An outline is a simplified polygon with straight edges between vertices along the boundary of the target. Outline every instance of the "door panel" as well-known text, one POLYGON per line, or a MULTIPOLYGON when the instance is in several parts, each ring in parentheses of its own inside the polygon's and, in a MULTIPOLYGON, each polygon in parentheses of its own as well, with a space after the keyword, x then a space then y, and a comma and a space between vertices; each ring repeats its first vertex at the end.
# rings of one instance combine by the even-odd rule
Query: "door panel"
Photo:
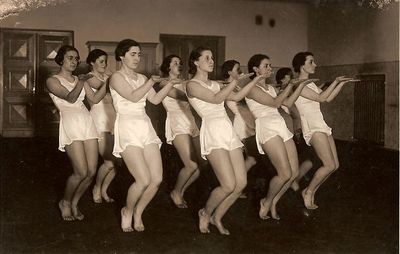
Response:
POLYGON ((3 61, 4 68, 3 69, 3 136, 32 136, 34 132, 34 120, 33 107, 34 103, 35 75, 35 57, 36 52, 35 43, 36 35, 32 33, 28 33, 24 31, 17 32, 5 32, 3 35, 4 48, 3 61))

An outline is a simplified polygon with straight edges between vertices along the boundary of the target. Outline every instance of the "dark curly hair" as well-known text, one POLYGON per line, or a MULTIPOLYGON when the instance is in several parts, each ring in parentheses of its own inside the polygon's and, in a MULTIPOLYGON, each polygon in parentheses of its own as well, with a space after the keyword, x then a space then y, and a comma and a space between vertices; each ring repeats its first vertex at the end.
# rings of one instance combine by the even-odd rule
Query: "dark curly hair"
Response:
POLYGON ((228 60, 224 62, 221 68, 221 73, 222 77, 225 81, 225 79, 229 78, 229 71, 232 71, 234 66, 237 64, 241 65, 240 64, 238 61, 234 60, 228 60))
POLYGON ((131 39, 125 39, 121 41, 120 41, 117 46, 115 50, 115 58, 117 62, 121 61, 121 59, 120 57, 125 55, 129 50, 131 47, 136 46, 140 48, 141 50, 141 48, 140 44, 136 41, 131 39))
POLYGON ((60 67, 63 63, 64 57, 66 53, 70 51, 74 51, 78 54, 78 58, 79 58, 79 54, 78 50, 74 47, 70 45, 62 45, 57 52, 57 54, 54 60, 60 67))
POLYGON ((291 68, 283 67, 285 68, 280 68, 277 72, 275 77, 276 81, 278 84, 282 84, 282 79, 293 70, 289 69, 291 68))
MULTIPOLYGON (((249 73, 254 72, 254 67, 259 67, 262 61, 262 60, 266 59, 270 59, 267 55, 261 54, 256 54, 251 57, 248 62, 248 71, 249 73)), ((256 76, 255 72, 251 77, 250 75, 250 79, 254 79, 255 75, 256 76)))
POLYGON ((189 73, 193 75, 196 74, 197 71, 197 67, 194 63, 196 60, 197 62, 200 56, 201 58, 201 54, 205 51, 211 51, 211 49, 207 47, 200 46, 195 49, 191 51, 189 58, 189 73))
POLYGON ((301 66, 305 64, 306 58, 308 56, 312 56, 314 55, 310 52, 298 52, 294 57, 292 61, 292 65, 295 72, 297 73, 301 72, 300 71, 301 66))
POLYGON ((90 67, 92 62, 93 64, 99 57, 103 56, 107 56, 107 53, 104 51, 100 49, 95 49, 91 51, 90 51, 87 57, 86 62, 90 67))
POLYGON ((172 54, 164 58, 164 59, 160 67, 160 70, 163 77, 167 77, 169 75, 170 67, 171 62, 173 58, 178 58, 182 63, 182 59, 179 56, 175 55, 172 54))

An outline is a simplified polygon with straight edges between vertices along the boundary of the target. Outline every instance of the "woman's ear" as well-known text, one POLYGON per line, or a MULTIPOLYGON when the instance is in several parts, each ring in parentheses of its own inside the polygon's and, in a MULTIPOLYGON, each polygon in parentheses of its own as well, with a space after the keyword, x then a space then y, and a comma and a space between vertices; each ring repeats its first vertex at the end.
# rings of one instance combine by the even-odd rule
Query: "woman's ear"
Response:
POLYGON ((260 70, 256 67, 253 67, 253 70, 255 74, 258 74, 258 70, 260 70))

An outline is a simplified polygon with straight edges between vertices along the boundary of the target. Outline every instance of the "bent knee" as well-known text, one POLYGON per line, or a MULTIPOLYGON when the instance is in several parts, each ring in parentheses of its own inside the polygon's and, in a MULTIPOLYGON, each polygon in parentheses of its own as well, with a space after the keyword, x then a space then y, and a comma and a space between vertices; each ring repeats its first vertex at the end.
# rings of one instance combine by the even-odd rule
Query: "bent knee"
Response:
POLYGON ((242 179, 244 180, 237 181, 236 186, 234 192, 238 193, 242 192, 245 187, 247 186, 247 179, 242 179))
POLYGON ((155 186, 159 186, 161 183, 163 179, 162 174, 161 176, 153 177, 152 178, 150 184, 155 186))
POLYGON ((230 194, 234 192, 236 187, 236 183, 234 182, 229 183, 221 184, 221 187, 225 193, 230 194))

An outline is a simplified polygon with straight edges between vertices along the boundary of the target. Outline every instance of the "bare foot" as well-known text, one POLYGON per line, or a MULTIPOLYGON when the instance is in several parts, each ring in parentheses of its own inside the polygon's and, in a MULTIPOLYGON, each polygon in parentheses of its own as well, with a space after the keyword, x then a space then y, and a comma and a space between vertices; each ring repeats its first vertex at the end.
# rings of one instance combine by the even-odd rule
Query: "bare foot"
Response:
POLYGON ((94 186, 92 191, 93 199, 94 203, 102 203, 101 193, 100 188, 99 188, 95 186, 94 186))
POLYGON ((135 211, 134 213, 134 229, 139 232, 141 232, 145 230, 145 228, 142 220, 141 215, 137 215, 135 211))
POLYGON ((230 235, 229 229, 228 231, 224 226, 223 226, 221 221, 219 220, 217 221, 213 215, 210 219, 210 223, 215 226, 216 226, 220 233, 220 234, 225 235, 230 235))
POLYGON ((307 189, 305 189, 302 191, 302 195, 304 202, 304 204, 306 208, 311 210, 316 209, 319 207, 317 206, 316 205, 312 203, 312 195, 308 193, 307 194, 307 189))
POLYGON ((82 214, 77 206, 73 206, 71 207, 72 213, 74 218, 78 220, 82 220, 84 219, 84 215, 82 214))
POLYGON ((295 180, 291 185, 291 189, 294 191, 298 191, 300 187, 298 181, 295 180))
POLYGON ((210 220, 209 216, 205 213, 205 209, 203 208, 198 211, 199 221, 199 229, 201 233, 210 233, 210 231, 208 227, 210 220))
POLYGON ((105 191, 105 193, 102 192, 101 196, 103 197, 101 198, 105 200, 105 202, 110 203, 114 202, 114 199, 108 196, 108 195, 105 191))
POLYGON ((75 220, 74 216, 72 216, 71 205, 70 203, 63 200, 60 200, 58 204, 59 208, 61 212, 62 219, 65 221, 71 221, 75 220))
POLYGON ((170 194, 170 196, 175 205, 179 208, 188 208, 184 201, 183 200, 182 196, 176 191, 174 190, 172 190, 170 194))
POLYGON ((271 209, 271 217, 276 220, 280 220, 280 217, 276 210, 276 204, 272 204, 271 209))
POLYGON ((265 206, 264 201, 265 203, 265 199, 264 198, 260 200, 260 204, 259 217, 264 220, 271 218, 267 215, 269 210, 269 207, 265 206))
POLYGON ((131 225, 132 221, 132 214, 129 214, 125 206, 121 210, 121 227, 123 232, 133 232, 134 230, 131 225))

